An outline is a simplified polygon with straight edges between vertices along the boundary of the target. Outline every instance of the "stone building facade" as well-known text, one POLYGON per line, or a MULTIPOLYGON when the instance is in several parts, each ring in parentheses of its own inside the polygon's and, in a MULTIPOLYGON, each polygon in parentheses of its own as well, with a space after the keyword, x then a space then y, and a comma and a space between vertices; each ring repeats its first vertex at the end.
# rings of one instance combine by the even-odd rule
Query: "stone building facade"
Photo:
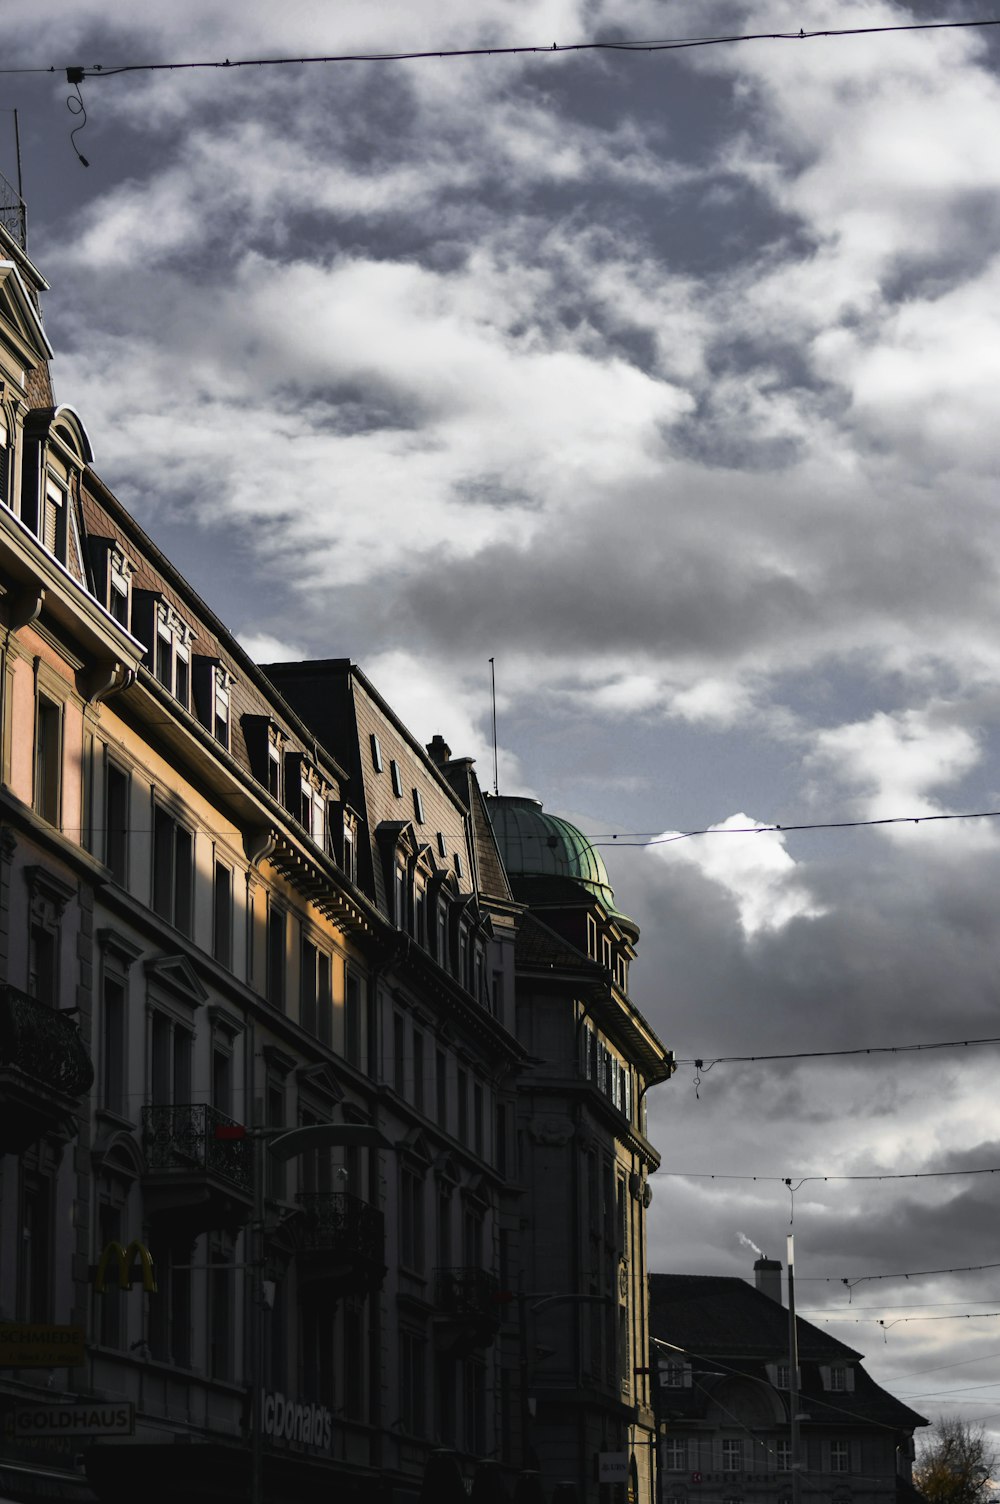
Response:
POLYGON ((508 1476, 538 1465, 547 1483, 579 1476, 584 1499, 610 1498, 595 1482, 598 1452, 624 1453, 643 1487, 650 1459, 643 1214, 655 1155, 644 1134, 643 1091, 669 1073, 666 1054, 626 996, 636 928, 615 910, 605 876, 578 872, 556 892, 509 845, 513 803, 484 799, 471 762, 417 742, 357 666, 343 659, 260 668, 100 480, 80 416, 53 399, 38 301, 45 284, 15 235, 0 228, 0 1494, 13 1499, 271 1499, 414 1500, 431 1451, 449 1447, 469 1481, 488 1458, 508 1476), (121 1434, 100 1435, 99 1416, 115 1411, 121 1434))

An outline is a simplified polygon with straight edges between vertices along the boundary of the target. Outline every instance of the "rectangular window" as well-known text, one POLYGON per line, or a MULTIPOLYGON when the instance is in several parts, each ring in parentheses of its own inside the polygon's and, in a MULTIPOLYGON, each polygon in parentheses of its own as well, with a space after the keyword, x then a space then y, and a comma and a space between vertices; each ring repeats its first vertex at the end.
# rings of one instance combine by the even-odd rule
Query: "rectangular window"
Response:
POLYGON ((374 770, 380 774, 383 770, 383 759, 381 745, 378 737, 374 732, 370 736, 371 757, 374 770))
POLYGON ((462 1143, 467 1143, 469 1134, 468 1076, 465 1070, 459 1068, 457 1074, 458 1118, 457 1136, 462 1143))
POLYGON ((193 861, 193 838, 191 833, 159 805, 155 805, 153 820, 153 910, 186 935, 190 935, 192 923, 193 861))
POLYGON ((333 1011, 332 990, 332 959, 328 954, 320 952, 318 956, 317 977, 317 1036, 322 1043, 328 1046, 332 1046, 332 1015, 333 1011))
POLYGON ((232 965, 233 904, 232 897, 232 871, 224 864, 216 860, 214 868, 213 905, 213 957, 228 970, 232 965))
POLYGON ((780 1472, 788 1472, 791 1468, 791 1444, 789 1440, 778 1440, 775 1445, 776 1468, 780 1472))
POLYGON ((214 1046, 212 1054, 212 1105, 227 1116, 232 1114, 233 1100, 233 1065, 232 1056, 229 1050, 214 1046))
POLYGON ((743 1472, 743 1438, 723 1438, 722 1443, 722 1469, 724 1473, 733 1474, 743 1472))
POLYGON ((394 758, 390 762, 390 771, 393 791, 396 798, 403 798, 403 786, 401 772, 398 764, 394 758))
POLYGON ((344 1048, 347 1061, 353 1065, 360 1067, 362 1060, 362 1004, 360 979, 348 970, 345 985, 345 1011, 344 1018, 345 1040, 344 1048))
POLYGON ((840 1366, 833 1366, 830 1370, 830 1390, 837 1392, 845 1392, 848 1388, 846 1367, 840 1366))
POLYGON ((209 1337, 209 1372, 214 1379, 227 1380, 233 1378, 234 1284, 231 1255, 228 1250, 216 1249, 211 1252, 207 1277, 209 1313, 208 1327, 209 1337))
POLYGON ((270 902, 268 909, 267 932, 267 1000, 276 1008, 284 1010, 285 1000, 286 938, 286 915, 282 909, 270 902))
POLYGON ((54 1008, 59 1007, 58 931, 48 927, 45 923, 35 920, 30 925, 29 931, 28 980, 28 991, 30 995, 54 1008))
POLYGON ((416 1272, 422 1272, 424 1264, 424 1183, 420 1176, 412 1171, 404 1168, 401 1173, 400 1234, 400 1260, 405 1267, 416 1272))
POLYGON ((230 696, 228 688, 216 669, 215 680, 213 732, 216 740, 228 750, 230 743, 230 696))
POLYGON ((424 1035, 415 1028, 413 1032, 413 1105, 418 1111, 423 1112, 424 1106, 424 1035))
POLYGON ((850 1469, 850 1445, 848 1441, 830 1441, 830 1472, 835 1473, 848 1473, 850 1469))
MULTIPOLYGON (((285 1092, 284 1085, 273 1079, 268 1085, 266 1095, 267 1127, 272 1128, 281 1128, 285 1126, 285 1092)), ((266 1181, 267 1195, 273 1200, 284 1199, 286 1184, 285 1164, 271 1155, 264 1155, 267 1162, 266 1181)))
POLYGON ((484 1152, 484 1095, 482 1086, 477 1082, 473 1085, 473 1147, 476 1154, 482 1159, 484 1152))
POLYGON ((438 830, 436 836, 438 855, 444 858, 447 854, 447 846, 446 839, 443 833, 438 830))
POLYGON ((424 823, 424 807, 421 792, 417 787, 412 790, 414 815, 417 822, 421 824, 424 823))
POLYGON ((60 816, 62 711, 58 704, 40 695, 38 699, 36 718, 35 797, 35 809, 41 818, 53 825, 58 825, 60 816))
POLYGON ((687 1440, 683 1438, 665 1437, 661 1441, 661 1464, 666 1471, 687 1471, 687 1440))
POLYGON ((45 548, 64 564, 67 560, 67 496, 65 488, 52 476, 47 476, 45 484, 43 529, 43 543, 45 548))
POLYGON ((435 1064, 436 1108, 437 1122, 441 1128, 447 1129, 447 1068, 446 1055, 439 1048, 436 1052, 435 1064))
POLYGON ((105 861, 114 880, 122 886, 127 884, 130 781, 128 773, 109 761, 106 765, 105 792, 105 861))
POLYGON ((300 1025, 314 1035, 317 1031, 317 1010, 318 954, 316 947, 306 939, 301 942, 300 963, 300 1025))
POLYGON ((393 1020, 393 1088, 400 1097, 405 1096, 405 1021, 401 1015, 395 1014, 393 1020))
POLYGON ((17 1314, 20 1319, 31 1322, 42 1322, 51 1320, 52 1276, 52 1209, 51 1182, 46 1177, 24 1169, 22 1173, 20 1206, 21 1222, 17 1251, 18 1269, 17 1314))
POLYGON ((690 1372, 689 1365, 682 1361, 668 1360, 661 1359, 659 1365, 659 1383, 661 1388, 679 1388, 690 1387, 690 1372))
POLYGON ((101 1100, 104 1108, 119 1115, 125 1114, 125 1048, 127 1005, 126 985, 123 978, 107 974, 103 977, 102 1004, 101 1100))
POLYGON ((129 631, 130 621, 130 566, 127 566, 123 556, 112 553, 109 566, 108 595, 108 607, 111 614, 122 627, 129 631))
POLYGON ((0 504, 10 507, 11 502, 12 479, 11 474, 12 449, 5 416, 0 418, 0 504))
POLYGON ((402 1425, 405 1432, 417 1436, 423 1435, 425 1427, 426 1360, 426 1340, 419 1336, 405 1331, 400 1334, 400 1408, 402 1425))

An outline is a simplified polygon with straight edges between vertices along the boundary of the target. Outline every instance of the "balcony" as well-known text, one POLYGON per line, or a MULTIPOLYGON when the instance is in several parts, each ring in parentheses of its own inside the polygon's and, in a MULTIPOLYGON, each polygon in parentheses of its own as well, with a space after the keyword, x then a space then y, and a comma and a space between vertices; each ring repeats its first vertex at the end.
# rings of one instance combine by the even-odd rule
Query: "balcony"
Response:
POLYGON ((298 1209, 282 1222, 274 1243, 296 1256, 300 1283, 328 1282, 338 1294, 363 1294, 379 1288, 386 1272, 384 1218, 382 1213, 347 1191, 321 1193, 298 1193, 298 1209))
POLYGON ((239 1129, 239 1125, 225 1114, 206 1104, 149 1105, 142 1109, 142 1136, 146 1167, 143 1183, 145 1208, 150 1217, 169 1217, 173 1228, 192 1237, 206 1230, 235 1229, 250 1218, 253 1198, 253 1151, 251 1138, 216 1137, 216 1129, 239 1129))
POLYGON ((74 1021, 66 1014, 11 986, 0 984, 0 1150, 17 1154, 48 1132, 69 1138, 75 1131, 75 1111, 78 1100, 88 1093, 94 1078, 94 1069, 74 1021))
POLYGON ((439 1268, 435 1271, 435 1311, 434 1322, 438 1346, 459 1356, 467 1355, 478 1349, 489 1347, 495 1341, 499 1328, 502 1308, 498 1280, 490 1272, 474 1266, 439 1268))

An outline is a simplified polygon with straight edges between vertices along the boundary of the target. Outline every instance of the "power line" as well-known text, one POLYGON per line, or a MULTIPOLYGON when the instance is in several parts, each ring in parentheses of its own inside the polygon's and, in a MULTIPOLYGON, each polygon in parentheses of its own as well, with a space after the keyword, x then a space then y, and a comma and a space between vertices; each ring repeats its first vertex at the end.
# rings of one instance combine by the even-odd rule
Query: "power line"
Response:
POLYGON ((676 1064, 692 1065, 704 1075, 716 1064, 749 1063, 759 1063, 777 1061, 848 1057, 881 1054, 911 1053, 939 1049, 969 1047, 1000 1043, 1000 1035, 970 1039, 922 1043, 891 1046, 855 1047, 847 1049, 822 1051, 804 1051, 737 1057, 717 1057, 706 1061, 705 1057, 677 1057, 676 1064))
POLYGON ((746 1174, 707 1172, 690 1172, 658 1170, 656 1175, 668 1178, 702 1179, 770 1183, 783 1184, 793 1191, 810 1182, 850 1182, 902 1180, 932 1178, 943 1178, 1000 1174, 1000 1167, 952 1170, 851 1175, 817 1174, 798 1177, 792 1176, 746 1174))
POLYGON ((741 827, 721 825, 692 829, 667 835, 648 832, 606 833, 589 839, 589 844, 594 847, 618 846, 645 849, 703 836, 801 832, 843 829, 855 829, 906 824, 918 825, 936 822, 996 818, 1000 817, 1000 810, 983 810, 963 813, 941 813, 853 820, 809 822, 790 824, 759 824, 741 827))
POLYGON ((848 28, 716 35, 668 39, 630 40, 427 49, 386 52, 364 52, 284 57, 231 58, 84 66, 71 65, 0 68, 0 74, 11 75, 66 73, 71 83, 138 72, 178 71, 369 62, 378 63, 533 55, 556 55, 587 52, 652 53, 758 41, 802 41, 911 32, 986 28, 1000 25, 999 19, 973 19, 848 28))

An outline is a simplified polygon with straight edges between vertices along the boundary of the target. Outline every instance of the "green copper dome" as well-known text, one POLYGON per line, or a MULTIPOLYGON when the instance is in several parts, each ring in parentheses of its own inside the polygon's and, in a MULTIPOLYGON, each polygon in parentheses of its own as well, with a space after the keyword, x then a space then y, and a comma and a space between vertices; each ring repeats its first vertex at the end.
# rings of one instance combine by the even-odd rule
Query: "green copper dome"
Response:
POLYGON ((614 895, 603 859, 580 830, 565 819, 546 813, 537 799, 517 796, 495 796, 488 799, 488 809, 506 870, 511 877, 551 877, 569 879, 587 889, 611 911, 615 912, 614 895))

